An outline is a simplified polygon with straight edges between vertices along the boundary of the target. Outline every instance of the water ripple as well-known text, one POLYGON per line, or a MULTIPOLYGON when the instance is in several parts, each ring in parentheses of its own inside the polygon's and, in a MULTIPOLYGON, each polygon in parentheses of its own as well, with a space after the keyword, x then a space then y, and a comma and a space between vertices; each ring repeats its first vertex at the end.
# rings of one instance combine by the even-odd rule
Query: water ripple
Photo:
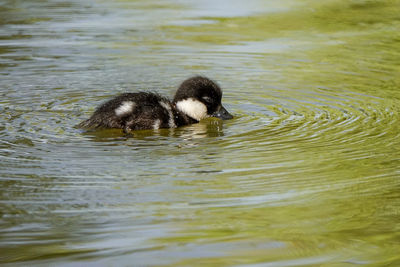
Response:
POLYGON ((245 4, 222 2, 209 14, 213 1, 96 1, 50 1, 16 1, 0 8, 1 39, 0 88, 0 249, 0 263, 66 265, 81 264, 104 265, 142 263, 146 265, 234 265, 369 264, 388 265, 398 263, 399 181, 400 102, 398 71, 398 13, 395 1, 331 1, 327 3, 319 1, 286 1, 278 4, 255 0, 245 4), (126 136, 119 130, 85 132, 73 126, 89 116, 100 103, 121 92, 149 90, 171 97, 181 81, 193 74, 204 74, 218 81, 224 90, 223 103, 236 118, 227 121, 208 119, 196 124, 171 130, 141 131, 126 136))

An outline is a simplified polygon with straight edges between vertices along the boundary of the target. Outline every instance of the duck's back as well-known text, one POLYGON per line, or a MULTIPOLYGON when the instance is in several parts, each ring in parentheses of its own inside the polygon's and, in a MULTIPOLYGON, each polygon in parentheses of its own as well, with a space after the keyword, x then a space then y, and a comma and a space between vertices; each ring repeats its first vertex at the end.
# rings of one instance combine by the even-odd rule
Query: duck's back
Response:
POLYGON ((124 93, 106 102, 99 107, 89 119, 79 124, 79 127, 92 129, 93 128, 120 128, 127 132, 134 130, 148 129, 171 128, 177 127, 175 120, 176 115, 172 103, 167 99, 157 94, 145 92, 139 92, 137 93, 124 93))

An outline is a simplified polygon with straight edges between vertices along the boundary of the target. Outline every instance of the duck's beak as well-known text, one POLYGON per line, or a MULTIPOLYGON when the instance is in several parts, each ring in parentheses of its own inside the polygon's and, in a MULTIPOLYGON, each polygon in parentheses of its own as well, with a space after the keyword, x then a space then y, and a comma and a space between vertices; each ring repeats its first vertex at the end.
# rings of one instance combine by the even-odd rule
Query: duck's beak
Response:
POLYGON ((221 105, 219 109, 210 116, 214 117, 219 118, 224 120, 231 119, 234 117, 221 105))

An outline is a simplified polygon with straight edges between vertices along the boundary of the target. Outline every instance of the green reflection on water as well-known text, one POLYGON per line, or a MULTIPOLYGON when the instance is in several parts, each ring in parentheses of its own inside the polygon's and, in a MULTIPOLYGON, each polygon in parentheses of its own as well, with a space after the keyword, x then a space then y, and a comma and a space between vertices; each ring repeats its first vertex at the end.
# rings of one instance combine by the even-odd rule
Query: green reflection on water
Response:
MULTIPOLYGON (((143 131, 124 137, 118 129, 81 134, 72 128, 78 121, 77 114, 52 110, 57 104, 72 109, 76 101, 92 110, 97 103, 115 92, 92 97, 93 91, 55 85, 45 93, 68 92, 65 96, 56 95, 38 111, 2 109, 6 127, 0 128, 4 137, 2 156, 9 163, 2 166, 5 175, 2 196, 1 216, 4 229, 1 262, 15 262, 27 260, 81 261, 86 260, 131 263, 135 261, 151 265, 224 265, 268 263, 272 265, 341 266, 360 264, 386 265, 400 263, 399 159, 400 35, 399 1, 304 1, 287 3, 289 11, 236 17, 189 17, 207 23, 181 26, 170 17, 155 30, 160 36, 133 27, 117 33, 119 39, 111 41, 107 35, 87 42, 100 58, 105 52, 116 66, 142 65, 153 71, 170 71, 164 75, 179 79, 185 70, 206 71, 218 77, 225 89, 224 100, 235 110, 236 119, 226 122, 208 120, 196 125, 173 130, 143 131), (110 56, 102 48, 114 49, 110 56), (131 47, 144 47, 142 52, 131 47)), ((114 12, 135 7, 150 13, 155 9, 185 9, 173 3, 168 4, 121 1, 114 12)), ((44 18, 9 18, 1 18, 1 23, 30 24, 49 21, 44 18)), ((0 68, 11 68, 15 62, 34 59, 24 54, 19 59, 15 54, 0 68)), ((30 33, 13 33, 1 40, 31 39, 30 33)), ((15 49, 11 46, 1 46, 0 53, 9 55, 15 49)), ((2 103, 18 106, 7 93, 2 103)), ((68 34, 84 34, 84 30, 70 30, 68 34)), ((142 81, 139 86, 148 86, 147 81, 142 81)), ((90 75, 77 78, 83 81, 90 75)))
MULTIPOLYGON (((289 51, 280 51, 288 61, 279 71, 283 73, 278 82, 301 92, 288 92, 290 98, 304 104, 283 113, 275 109, 280 118, 264 128, 246 132, 245 144, 236 143, 237 148, 252 150, 247 153, 242 150, 238 160, 228 155, 225 159, 234 164, 236 170, 215 175, 215 179, 199 183, 209 191, 192 194, 194 199, 209 199, 202 208, 185 210, 187 221, 178 223, 178 231, 171 237, 157 241, 172 247, 171 253, 178 251, 194 256, 178 262, 183 265, 196 265, 209 264, 224 265, 275 262, 284 265, 336 265, 371 264, 384 265, 400 261, 396 251, 400 251, 399 234, 399 152, 397 140, 399 136, 400 58, 399 42, 400 16, 400 1, 332 1, 320 3, 309 1, 303 6, 285 13, 229 18, 213 18, 217 23, 198 26, 170 26, 163 28, 175 38, 184 40, 187 44, 201 42, 222 45, 242 44, 245 52, 248 42, 267 42, 271 38, 280 38, 281 45, 290 44, 289 51), (196 257, 197 253, 206 251, 210 254, 216 250, 214 257, 196 257), (282 126, 292 112, 299 114, 298 118, 282 126), (284 148, 269 147, 266 140, 275 141, 284 148), (290 162, 292 166, 285 166, 284 162, 290 162)), ((255 49, 254 53, 265 54, 266 58, 260 65, 266 69, 272 68, 267 56, 272 53, 255 49)), ((171 216, 172 209, 162 215, 171 216)), ((225 148, 227 154, 232 150, 225 148)))

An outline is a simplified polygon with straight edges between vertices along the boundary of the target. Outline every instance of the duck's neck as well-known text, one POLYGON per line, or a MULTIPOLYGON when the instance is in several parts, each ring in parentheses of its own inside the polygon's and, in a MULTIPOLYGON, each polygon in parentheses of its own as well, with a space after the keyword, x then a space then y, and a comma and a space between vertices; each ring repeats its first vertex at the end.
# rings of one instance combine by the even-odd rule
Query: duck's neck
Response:
POLYGON ((180 126, 197 123, 200 121, 189 116, 185 113, 180 110, 177 106, 176 103, 173 103, 173 107, 175 119, 175 122, 178 127, 180 126))

